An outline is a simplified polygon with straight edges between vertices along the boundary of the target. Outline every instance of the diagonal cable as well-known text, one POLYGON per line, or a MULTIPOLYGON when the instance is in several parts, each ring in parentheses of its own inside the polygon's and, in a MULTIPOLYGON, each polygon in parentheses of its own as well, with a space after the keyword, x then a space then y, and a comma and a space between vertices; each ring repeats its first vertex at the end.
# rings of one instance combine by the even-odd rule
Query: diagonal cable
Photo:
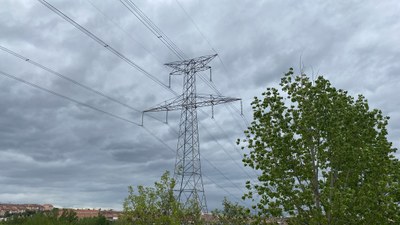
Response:
POLYGON ((45 0, 37 0, 41 3, 55 13, 74 26, 85 34, 92 39, 105 48, 130 65, 149 78, 158 84, 172 93, 176 95, 177 95, 177 93, 171 89, 157 78, 153 75, 148 72, 135 63, 124 55, 109 45, 101 39, 85 28, 76 22, 65 14, 49 3, 45 0))
POLYGON ((117 119, 130 123, 135 125, 140 126, 140 124, 133 121, 114 114, 103 110, 83 102, 74 99, 65 95, 56 92, 25 80, 17 77, 5 72, 0 70, 0 74, 7 77, 23 83, 27 85, 41 90, 51 94, 67 100, 75 103, 79 105, 84 106, 91 109, 102 113, 117 119))
MULTIPOLYGON (((80 87, 100 96, 105 98, 118 104, 122 106, 135 111, 141 113, 142 111, 119 100, 113 97, 107 95, 102 92, 92 88, 73 79, 68 77, 45 66, 31 59, 21 55, 5 47, 0 45, 0 50, 2 50, 20 59, 25 62, 29 63, 46 71, 58 77, 68 81, 80 87)), ((164 122, 159 119, 150 115, 146 115, 154 119, 162 122, 164 122)))
MULTIPOLYGON (((196 29, 200 34, 209 46, 212 51, 216 54, 217 54, 217 58, 218 58, 226 73, 228 74, 228 70, 220 55, 215 49, 212 45, 210 41, 201 30, 197 24, 194 20, 190 15, 179 1, 180 0, 175 0, 178 5, 189 19, 196 29)), ((231 104, 228 104, 232 109, 241 115, 242 118, 244 122, 247 127, 249 126, 249 123, 246 117, 235 107, 231 104)), ((229 110, 228 106, 225 106, 231 114, 232 116, 232 112, 229 110)), ((216 88, 215 84, 213 83, 212 83, 217 91, 219 92, 216 88)))
MULTIPOLYGON (((159 80, 136 64, 121 53, 116 50, 110 46, 102 40, 86 29, 77 23, 72 19, 63 13, 55 7, 44 0, 37 0, 40 2, 48 8, 54 12, 81 31, 107 49, 126 62, 130 65, 138 70, 163 87, 171 92, 175 95, 179 95, 177 93, 164 84, 159 80)), ((169 44, 173 47, 171 48, 177 49, 176 45, 174 44, 169 44)), ((129 1, 132 3, 134 2, 129 1)))
MULTIPOLYGON (((140 10, 138 6, 130 0, 119 0, 138 20, 143 23, 143 25, 151 31, 157 38, 181 60, 187 58, 186 56, 171 40, 161 29, 152 22, 150 18, 146 16, 144 12, 140 10)), ((207 79, 200 75, 200 78, 216 92, 220 96, 222 96, 221 92, 217 89, 214 83, 208 81, 207 79)), ((233 109, 240 114, 244 121, 247 127, 249 123, 239 110, 230 104, 229 104, 233 109)), ((229 107, 225 106, 229 112, 234 118, 236 121, 236 117, 234 117, 232 112, 229 107)), ((244 173, 251 179, 247 172, 244 173)), ((217 124, 220 130, 222 128, 217 124)), ((197 25, 196 26, 200 32, 201 32, 197 25)), ((181 7, 184 10, 182 6, 177 2, 181 7)), ((204 113, 206 113, 202 110, 199 110, 204 113)), ((237 123, 241 126, 241 123, 237 123)), ((200 33, 204 36, 205 38, 204 34, 200 33)), ((193 18, 192 21, 194 23, 193 18)), ((236 161, 235 162, 237 165, 236 161)))
MULTIPOLYGON (((133 121, 114 114, 85 103, 72 98, 49 89, 43 87, 25 80, 0 70, 0 75, 2 75, 11 79, 18 81, 34 88, 36 88, 48 93, 59 97, 77 104, 91 109, 97 111, 124 122, 127 122, 134 125, 142 127, 147 132, 171 151, 174 153, 176 152, 167 144, 161 139, 159 138, 152 132, 146 127, 145 127, 140 124, 133 121)), ((219 173, 232 184, 241 192, 243 191, 234 183, 227 177, 207 159, 203 158, 206 162, 207 162, 219 173)), ((216 183, 213 183, 218 186, 220 186, 216 183)), ((226 191, 227 193, 231 195, 230 193, 226 191)), ((232 195, 234 198, 235 196, 232 195)))

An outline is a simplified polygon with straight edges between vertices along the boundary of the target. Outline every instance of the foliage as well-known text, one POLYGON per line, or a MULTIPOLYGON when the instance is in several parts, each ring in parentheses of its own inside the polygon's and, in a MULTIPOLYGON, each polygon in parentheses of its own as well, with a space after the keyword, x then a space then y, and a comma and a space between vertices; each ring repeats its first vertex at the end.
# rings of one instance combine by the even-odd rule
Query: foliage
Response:
POLYGON ((60 221, 71 223, 73 223, 79 220, 78 219, 76 212, 71 209, 64 209, 66 210, 62 210, 62 212, 59 218, 57 219, 60 221))
POLYGON ((233 203, 231 202, 226 198, 225 197, 222 203, 223 207, 223 209, 222 210, 216 209, 212 211, 213 216, 217 219, 217 223, 215 224, 222 225, 240 225, 247 224, 249 223, 251 219, 250 210, 242 206, 237 203, 233 203))
POLYGON ((201 214, 201 210, 197 202, 190 202, 185 207, 175 199, 174 194, 175 180, 169 177, 169 172, 165 172, 162 176, 160 181, 155 183, 155 187, 149 187, 137 186, 137 195, 131 185, 129 188, 129 195, 124 202, 124 209, 122 217, 116 222, 107 221, 105 217, 101 216, 90 218, 78 219, 75 212, 71 210, 64 210, 60 212, 57 208, 49 212, 24 215, 17 215, 9 220, 0 222, 0 225, 117 225, 140 224, 148 225, 149 224, 167 224, 171 225, 190 224, 202 224, 201 214))
POLYGON ((83 225, 109 225, 113 224, 104 217, 105 216, 99 215, 98 217, 90 218, 84 218, 80 219, 78 223, 76 224, 83 225))
POLYGON ((76 215, 73 211, 65 210, 64 216, 58 216, 58 211, 57 209, 50 212, 32 214, 29 216, 20 216, 12 217, 7 221, 0 222, 0 225, 129 225, 123 221, 107 221, 105 217, 101 216, 90 218, 76 219, 76 215))
POLYGON ((387 126, 389 117, 383 116, 381 111, 377 109, 370 110, 366 99, 360 94, 356 100, 345 91, 332 87, 328 80, 320 76, 313 83, 304 73, 295 77, 292 68, 280 81, 281 89, 267 88, 262 99, 256 97, 252 103, 254 120, 245 132, 246 138, 237 141, 250 150, 243 158, 244 165, 263 172, 259 177, 260 184, 253 184, 248 181, 246 186, 250 190, 244 197, 251 198, 255 195, 260 195, 261 199, 254 207, 258 207, 260 215, 280 217, 289 215, 291 224, 400 224, 400 186, 400 162, 392 155, 396 151, 387 139, 387 126))
POLYGON ((196 203, 191 203, 188 207, 184 207, 175 199, 173 190, 175 186, 175 182, 173 178, 170 178, 168 170, 162 176, 160 182, 156 182, 154 187, 137 186, 137 194, 136 194, 133 187, 129 185, 129 194, 124 203, 123 220, 134 222, 134 224, 186 224, 193 222, 197 224, 201 224, 200 213, 200 209, 196 203))

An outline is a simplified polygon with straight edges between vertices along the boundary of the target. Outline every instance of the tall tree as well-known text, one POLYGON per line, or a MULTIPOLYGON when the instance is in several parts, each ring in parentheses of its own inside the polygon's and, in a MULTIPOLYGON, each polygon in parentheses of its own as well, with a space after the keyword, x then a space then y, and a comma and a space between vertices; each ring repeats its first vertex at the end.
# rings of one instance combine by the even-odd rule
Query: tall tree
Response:
POLYGON ((350 96, 347 91, 334 88, 328 80, 318 76, 314 83, 304 74, 295 76, 292 67, 286 75, 281 79, 280 88, 267 88, 260 98, 256 97, 252 103, 254 120, 245 132, 245 138, 237 141, 246 151, 243 161, 245 165, 263 172, 258 178, 260 184, 246 183, 249 191, 244 197, 251 198, 255 195, 260 195, 261 199, 254 207, 259 208, 259 214, 279 217, 288 215, 290 224, 400 224, 400 183, 400 164, 393 154, 396 150, 387 139, 387 126, 389 117, 383 115, 381 110, 369 108, 367 100, 360 94, 356 99, 350 96))

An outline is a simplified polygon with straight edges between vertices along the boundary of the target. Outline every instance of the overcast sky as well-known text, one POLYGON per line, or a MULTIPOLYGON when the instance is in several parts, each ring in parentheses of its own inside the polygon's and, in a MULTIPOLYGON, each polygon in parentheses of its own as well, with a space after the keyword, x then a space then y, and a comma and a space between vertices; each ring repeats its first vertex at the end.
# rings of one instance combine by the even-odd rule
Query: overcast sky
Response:
MULTIPOLYGON (((338 88, 347 89, 351 95, 364 94, 372 107, 382 109, 384 114, 390 116, 388 137, 398 149, 400 132, 400 99, 398 93, 400 86, 400 5, 398 1, 253 1, 179 0, 155 0, 151 1, 139 0, 134 3, 190 58, 214 53, 213 49, 221 56, 212 61, 214 84, 223 95, 242 98, 245 117, 251 122, 252 116, 250 104, 254 96, 259 96, 266 87, 277 86, 282 75, 292 66, 299 72, 300 58, 308 75, 324 75, 338 88)), ((0 164, 0 203, 48 203, 64 207, 95 207, 121 209, 129 185, 151 185, 167 170, 173 172, 179 117, 179 112, 170 112, 168 125, 145 116, 144 128, 112 117, 30 86, 0 74, 0 164)), ((116 99, 139 110, 144 110, 173 97, 171 93, 116 56, 37 1, 21 0, 0 0, 0 45, 53 70, 116 99)), ((77 1, 48 0, 54 6, 167 85, 170 70, 162 64, 179 59, 118 0, 85 0, 77 1)), ((242 167, 240 150, 235 145, 235 140, 243 136, 245 122, 231 106, 217 106, 212 120, 210 107, 199 110, 199 122, 203 177, 209 209, 219 207, 225 195, 234 201, 244 193, 244 181, 255 178, 255 172, 242 167)), ((79 87, 19 58, 0 49, 0 71, 30 82, 78 101, 137 123, 141 122, 142 114, 79 87)), ((198 79, 198 92, 216 94, 202 80, 198 79)), ((172 77, 172 89, 180 94, 182 77, 172 77)), ((162 121, 166 115, 162 113, 151 114, 162 121)), ((233 103, 235 109, 240 109, 240 103, 233 103)))

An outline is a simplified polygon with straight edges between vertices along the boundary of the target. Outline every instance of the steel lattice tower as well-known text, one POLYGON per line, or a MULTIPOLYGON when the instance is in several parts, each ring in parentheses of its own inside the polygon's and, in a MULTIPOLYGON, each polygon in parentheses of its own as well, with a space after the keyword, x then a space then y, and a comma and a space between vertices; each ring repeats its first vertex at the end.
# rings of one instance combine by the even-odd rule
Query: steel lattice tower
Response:
MULTIPOLYGON (((210 55, 182 61, 178 61, 165 64, 173 69, 170 75, 184 75, 183 80, 183 93, 175 98, 167 101, 143 112, 155 112, 166 111, 168 117, 168 111, 181 110, 176 158, 174 173, 174 178, 179 189, 176 190, 177 194, 177 199, 185 205, 195 200, 203 212, 207 212, 207 206, 202 177, 200 158, 199 131, 198 127, 197 112, 197 107, 209 106, 241 100, 238 98, 231 98, 222 96, 200 95, 196 93, 196 73, 211 69, 207 64, 218 55, 210 55)), ((210 80, 211 78, 211 70, 210 72, 210 80)))

